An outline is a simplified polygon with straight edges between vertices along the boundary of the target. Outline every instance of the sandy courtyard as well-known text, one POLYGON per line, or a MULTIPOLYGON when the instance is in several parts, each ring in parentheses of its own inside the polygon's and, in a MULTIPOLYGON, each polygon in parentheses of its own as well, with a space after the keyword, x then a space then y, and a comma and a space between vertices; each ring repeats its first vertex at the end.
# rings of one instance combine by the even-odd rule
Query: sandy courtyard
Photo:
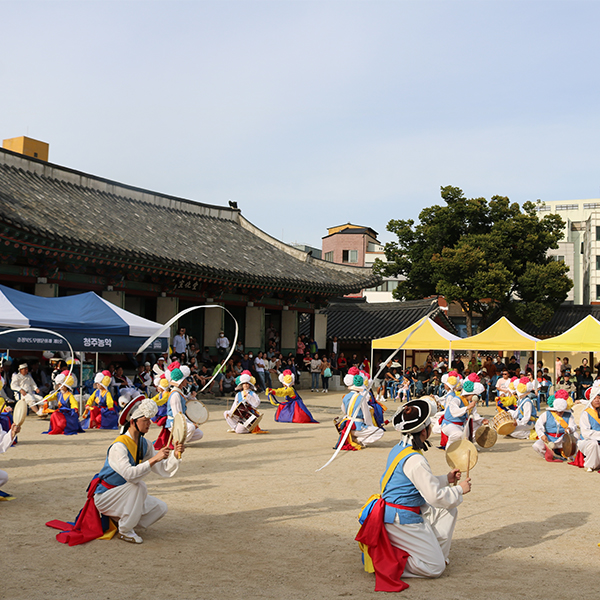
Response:
MULTIPOLYGON (((167 481, 153 475, 146 479, 150 493, 168 502, 169 514, 143 534, 144 544, 138 547, 115 539, 70 548, 54 540, 57 532, 43 525, 49 519, 72 520, 84 502, 87 483, 103 464, 107 447, 117 435, 115 431, 93 431, 73 437, 40 435, 49 423, 28 417, 18 445, 0 457, 0 463, 11 479, 4 489, 17 496, 15 501, 0 503, 2 538, 2 598, 18 600, 149 598, 187 600, 211 598, 382 598, 384 594, 374 592, 374 576, 364 573, 356 541, 358 509, 377 488, 389 450, 399 439, 392 427, 378 444, 360 452, 344 453, 324 471, 314 472, 329 459, 337 436, 331 421, 337 412, 342 393, 318 394, 303 392, 303 397, 320 425, 281 424, 273 422, 274 408, 263 402, 263 425, 271 434, 246 436, 229 434, 222 416, 224 401, 208 403, 212 418, 202 427, 206 438, 188 448, 178 474, 167 481)), ((575 598, 583 600, 599 598, 600 515, 595 509, 599 499, 600 476, 563 464, 548 464, 532 452, 530 442, 500 439, 493 449, 479 453, 479 463, 472 472, 473 490, 461 505, 449 565, 439 580, 409 580, 411 588, 401 593, 404 599, 490 599, 575 598)), ((433 447, 426 455, 436 475, 448 471, 443 452, 433 447)), ((154 441, 159 431, 154 426, 147 437, 154 441)))

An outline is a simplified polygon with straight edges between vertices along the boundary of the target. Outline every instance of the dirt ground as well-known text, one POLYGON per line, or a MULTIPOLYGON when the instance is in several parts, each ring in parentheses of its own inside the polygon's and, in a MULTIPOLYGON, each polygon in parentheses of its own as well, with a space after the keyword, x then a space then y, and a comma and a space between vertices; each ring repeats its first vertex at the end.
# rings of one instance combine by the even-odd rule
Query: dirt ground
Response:
MULTIPOLYGON (((358 510, 372 493, 376 493, 388 452, 399 438, 391 426, 382 440, 362 452, 343 453, 325 471, 314 472, 329 459, 337 436, 332 423, 343 394, 302 393, 305 401, 320 424, 275 424, 273 407, 263 401, 265 435, 230 435, 222 416, 225 400, 209 402, 211 418, 203 427, 205 439, 187 448, 179 473, 173 479, 147 478, 149 491, 168 503, 169 514, 141 535, 145 541, 140 547, 114 539, 70 548, 54 540, 57 531, 44 526, 48 519, 72 520, 84 502, 86 485, 103 464, 107 448, 116 435, 114 431, 92 431, 72 437, 41 435, 49 423, 28 416, 17 446, 0 457, 0 463, 11 479, 4 489, 17 497, 14 501, 0 503, 0 520, 3 543, 1 597, 16 600, 155 598, 184 600, 207 599, 382 597, 374 591, 374 576, 363 571, 356 541, 358 510)), ((473 489, 461 505, 448 568, 438 580, 409 580, 410 588, 401 594, 404 599, 525 599, 555 597, 584 599, 599 598, 600 520, 598 512, 600 476, 568 465, 546 463, 531 450, 531 442, 500 438, 495 447, 480 453, 478 465, 472 471, 473 489)), ((435 474, 448 472, 443 451, 433 448, 426 454, 435 474)), ((154 440, 159 431, 154 426, 147 437, 154 440)))

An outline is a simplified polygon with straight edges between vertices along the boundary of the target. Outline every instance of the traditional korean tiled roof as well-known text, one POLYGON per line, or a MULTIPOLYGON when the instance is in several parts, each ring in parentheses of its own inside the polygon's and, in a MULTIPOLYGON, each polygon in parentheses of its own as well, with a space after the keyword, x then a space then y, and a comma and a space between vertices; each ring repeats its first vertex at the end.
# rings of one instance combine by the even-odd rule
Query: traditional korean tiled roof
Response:
POLYGON ((98 258, 136 264, 142 271, 158 266, 184 276, 211 279, 213 283, 234 286, 263 286, 270 289, 304 292, 328 297, 355 292, 380 282, 370 269, 346 266, 318 260, 271 237, 247 221, 237 209, 208 205, 130 186, 16 154, 2 149, 0 153, 0 244, 32 243, 34 253, 46 254, 67 251, 77 260, 98 258))
POLYGON ((438 305, 437 299, 429 299, 400 302, 378 303, 354 302, 340 302, 332 301, 326 308, 321 311, 327 314, 327 338, 332 339, 335 335, 340 342, 369 342, 373 339, 389 336, 405 329, 432 311, 430 318, 438 323, 452 333, 457 334, 455 328, 438 305))
POLYGON ((586 316, 591 315, 600 321, 600 305, 573 305, 563 304, 555 311, 553 316, 550 320, 539 327, 531 325, 523 327, 526 332, 538 338, 547 338, 556 336, 563 333, 583 320, 586 316))

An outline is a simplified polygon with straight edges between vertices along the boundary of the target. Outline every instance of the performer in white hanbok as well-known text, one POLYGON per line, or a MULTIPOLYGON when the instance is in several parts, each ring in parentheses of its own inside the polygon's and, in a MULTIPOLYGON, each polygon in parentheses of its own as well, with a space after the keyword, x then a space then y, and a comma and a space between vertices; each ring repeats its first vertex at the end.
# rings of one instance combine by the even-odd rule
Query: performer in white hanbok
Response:
POLYGON ((343 397, 341 408, 345 415, 336 426, 340 435, 336 447, 342 440, 349 426, 351 430, 342 446, 342 450, 358 450, 381 439, 386 430, 376 424, 373 417, 373 411, 369 404, 369 395, 367 388, 369 381, 369 376, 366 372, 360 371, 355 367, 351 367, 344 378, 344 383, 350 391, 343 397))
POLYGON ((432 433, 437 434, 442 434, 442 426, 443 416, 449 400, 452 398, 458 398, 455 392, 455 388, 460 385, 463 379, 457 371, 452 371, 442 375, 441 381, 445 390, 445 395, 437 399, 443 407, 443 410, 436 413, 432 419, 433 425, 432 433))
POLYGON ((362 526, 356 538, 363 552, 365 570, 376 574, 376 591, 400 591, 408 586, 400 577, 439 577, 444 571, 447 564, 454 530, 457 518, 457 508, 471 488, 470 478, 460 482, 461 474, 457 468, 442 476, 434 476, 423 452, 429 445, 428 439, 432 430, 430 416, 431 404, 423 399, 409 402, 397 412, 392 421, 396 429, 402 433, 399 444, 394 447, 388 457, 386 470, 381 480, 381 494, 370 498, 358 517, 362 526))
POLYGON ((176 442, 173 454, 166 446, 157 452, 144 436, 148 432, 152 418, 157 412, 156 402, 141 395, 127 404, 119 416, 119 424, 122 428, 121 433, 109 448, 104 465, 98 474, 94 476, 88 488, 88 499, 77 517, 76 524, 55 520, 45 524, 61 530, 56 540, 73 546, 99 538, 110 539, 117 531, 113 522, 118 521, 118 538, 130 543, 141 544, 143 540, 134 529, 138 527, 147 528, 166 514, 167 506, 164 502, 148 494, 146 485, 143 480, 151 471, 165 478, 172 477, 178 470, 184 445, 176 442))
POLYGON ((169 365, 165 374, 170 384, 171 390, 168 397, 167 404, 167 420, 165 426, 167 430, 171 430, 174 416, 178 413, 182 413, 185 417, 187 429, 186 444, 202 439, 203 433, 194 422, 187 418, 186 413, 186 399, 183 390, 187 383, 187 379, 190 375, 190 371, 189 367, 185 365, 181 366, 178 362, 174 362, 169 365))
MULTIPOLYGON (((573 415, 568 409, 568 404, 565 397, 567 394, 566 390, 558 390, 555 395, 553 406, 541 414, 535 425, 536 432, 539 439, 533 445, 533 449, 543 457, 550 462, 552 461, 547 453, 547 444, 553 443, 553 449, 558 450, 562 448, 563 437, 566 432, 575 433, 576 429, 576 425, 573 415)), ((553 461, 562 459, 554 457, 553 461)))
POLYGON ((29 372, 27 363, 24 363, 19 366, 19 370, 12 375, 10 386, 13 391, 20 395, 16 397, 25 400, 30 408, 40 416, 43 416, 43 409, 41 405, 43 399, 38 388, 29 372))
MULTIPOLYGON (((11 421, 5 413, 0 420, 0 454, 6 452, 11 446, 20 430, 20 426, 10 422, 11 421)), ((5 492, 1 491, 1 488, 7 483, 9 478, 7 473, 1 469, 0 472, 0 501, 12 500, 13 496, 5 492)))
POLYGON ((476 374, 472 373, 463 382, 460 397, 453 396, 448 398, 442 422, 442 432, 448 438, 446 446, 464 437, 470 439, 481 425, 488 424, 488 420, 480 416, 476 408, 476 402, 485 389, 479 378, 476 374), (471 431, 464 431, 471 419, 471 431))
POLYGON ((580 417, 579 424, 581 435, 581 439, 577 442, 578 449, 584 456, 584 462, 583 467, 590 472, 600 469, 600 385, 595 385, 591 388, 589 404, 580 417))
POLYGON ((533 427, 537 418, 537 412, 535 404, 529 395, 530 386, 529 377, 522 377, 514 388, 517 396, 517 409, 510 411, 517 424, 516 428, 509 436, 518 439, 529 439, 533 427))
POLYGON ((238 392, 230 409, 224 412, 224 417, 230 428, 230 433, 246 434, 251 432, 244 424, 243 420, 235 415, 239 407, 243 408, 243 405, 252 409, 256 410, 260 404, 260 399, 255 391, 256 389, 250 371, 243 371, 236 380, 238 386, 234 389, 238 392))

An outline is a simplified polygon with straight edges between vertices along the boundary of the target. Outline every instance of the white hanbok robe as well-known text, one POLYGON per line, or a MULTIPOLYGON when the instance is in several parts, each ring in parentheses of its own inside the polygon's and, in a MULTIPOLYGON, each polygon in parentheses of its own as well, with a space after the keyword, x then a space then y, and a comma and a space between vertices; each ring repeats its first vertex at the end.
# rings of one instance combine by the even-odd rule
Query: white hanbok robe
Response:
MULTIPOLYGON (((442 426, 441 430, 448 438, 446 448, 455 441, 468 437, 469 432, 467 426, 468 418, 464 426, 453 423, 449 423, 442 426)), ((461 398, 456 396, 449 396, 446 407, 450 412, 451 416, 455 418, 459 418, 465 415, 468 411, 467 406, 463 406, 461 398)), ((471 412, 471 418, 473 422, 473 435, 482 424, 484 419, 477 411, 475 406, 471 412)))
MULTIPOLYGON (((166 503, 148 494, 146 485, 143 480, 151 471, 163 477, 168 478, 173 476, 179 468, 180 460, 176 458, 175 452, 171 452, 168 458, 151 466, 149 461, 156 453, 152 444, 148 441, 146 452, 141 463, 135 466, 130 464, 128 451, 124 443, 118 442, 112 445, 108 453, 108 461, 111 468, 125 479, 127 483, 94 495, 94 501, 99 512, 105 515, 119 519, 119 531, 124 534, 139 526, 146 528, 164 516, 167 511, 166 503)), ((132 437, 128 431, 126 435, 132 437)))
POLYGON ((600 468, 600 431, 591 427, 590 421, 592 418, 585 410, 580 417, 579 425, 582 438, 577 442, 578 450, 585 456, 584 464, 584 468, 588 469, 596 470, 600 468))
MULTIPOLYGON (((545 456, 546 446, 542 440, 541 437, 545 435, 548 437, 549 442, 552 442, 556 448, 562 448, 562 442, 563 436, 557 438, 547 436, 545 427, 549 410, 542 413, 536 422, 535 426, 535 430, 539 439, 533 444, 533 449, 542 456, 545 456)), ((576 425, 574 419, 572 412, 567 422, 569 434, 575 433, 576 429, 576 425)))
MULTIPOLYGON (((0 426, 0 454, 6 452, 11 446, 13 442, 13 438, 10 431, 6 431, 0 426)), ((8 474, 4 471, 0 469, 0 488, 8 482, 8 474)))
POLYGON ((426 502, 421 508, 422 523, 400 524, 397 516, 394 523, 386 523, 385 525, 391 544, 410 554, 402 577, 439 577, 447 566, 453 533, 458 515, 457 508, 463 501, 463 489, 459 486, 449 487, 447 476, 434 476, 425 457, 420 454, 413 454, 404 462, 404 473, 415 486, 426 502))
MULTIPOLYGON (((197 441, 203 438, 203 432, 199 429, 195 423, 188 419, 183 410, 183 406, 182 402, 183 394, 178 388, 174 388, 167 399, 173 416, 179 413, 183 413, 185 419, 187 430, 185 444, 197 441)), ((172 423, 172 418, 168 418, 166 425, 167 429, 171 429, 172 423)))
POLYGON ((232 416, 238 405, 242 403, 245 403, 257 409, 260 404, 260 399, 254 391, 250 390, 246 391, 242 390, 237 392, 234 401, 230 410, 224 412, 224 417, 231 429, 236 433, 241 434, 250 433, 248 429, 244 425, 234 418, 232 416))
POLYGON ((22 397, 20 398, 24 399, 29 407, 37 412, 41 412, 41 406, 39 405, 44 397, 36 393, 37 386, 31 374, 24 375, 19 372, 17 372, 12 375, 10 387, 14 392, 18 394, 17 398, 22 397), (26 393, 24 394, 20 393, 22 389, 26 393))

